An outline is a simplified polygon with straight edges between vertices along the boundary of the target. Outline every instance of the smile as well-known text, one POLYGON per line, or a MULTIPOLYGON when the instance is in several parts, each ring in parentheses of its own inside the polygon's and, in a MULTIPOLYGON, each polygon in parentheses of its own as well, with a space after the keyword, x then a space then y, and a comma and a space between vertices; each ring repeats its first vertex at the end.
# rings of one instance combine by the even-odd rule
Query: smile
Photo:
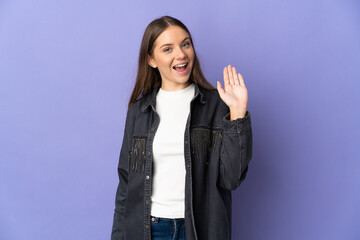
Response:
POLYGON ((174 70, 179 73, 183 73, 187 72, 188 67, 188 63, 182 63, 184 64, 179 64, 173 67, 174 70))

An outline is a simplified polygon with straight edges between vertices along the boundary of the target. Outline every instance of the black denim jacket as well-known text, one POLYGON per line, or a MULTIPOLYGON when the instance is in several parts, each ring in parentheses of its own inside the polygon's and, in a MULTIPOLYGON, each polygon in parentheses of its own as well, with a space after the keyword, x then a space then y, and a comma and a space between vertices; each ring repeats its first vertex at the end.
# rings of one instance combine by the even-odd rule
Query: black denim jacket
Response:
MULTIPOLYGON (((230 121, 230 112, 228 107, 221 99, 216 89, 209 90, 195 84, 195 94, 190 104, 190 112, 186 125, 184 136, 184 155, 186 171, 185 194, 185 227, 187 240, 214 240, 231 239, 231 191, 237 188, 246 176, 249 162, 252 156, 252 132, 249 110, 245 117, 230 121)), ((155 110, 157 88, 150 95, 143 97, 132 103, 128 109, 122 146, 120 154, 118 167, 119 183, 116 194, 111 240, 134 240, 151 239, 151 229, 150 218, 152 178, 152 144, 160 119, 155 110)))

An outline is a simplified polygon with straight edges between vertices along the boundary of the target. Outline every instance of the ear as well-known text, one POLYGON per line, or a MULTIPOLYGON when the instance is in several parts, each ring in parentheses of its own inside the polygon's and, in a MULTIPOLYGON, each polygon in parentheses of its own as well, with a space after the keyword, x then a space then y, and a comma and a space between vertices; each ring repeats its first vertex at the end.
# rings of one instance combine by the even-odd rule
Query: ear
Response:
POLYGON ((147 55, 148 57, 147 61, 148 59, 148 63, 151 67, 156 68, 157 68, 156 64, 153 58, 151 58, 151 57, 149 54, 147 55))

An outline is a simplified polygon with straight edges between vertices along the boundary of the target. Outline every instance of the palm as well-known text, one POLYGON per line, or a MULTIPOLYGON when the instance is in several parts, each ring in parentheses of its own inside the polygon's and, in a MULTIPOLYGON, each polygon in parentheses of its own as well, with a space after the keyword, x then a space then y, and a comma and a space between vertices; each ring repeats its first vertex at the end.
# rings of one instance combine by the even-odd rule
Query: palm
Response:
POLYGON ((242 109, 246 109, 247 104, 248 100, 248 96, 247 89, 242 78, 241 74, 236 72, 236 68, 230 65, 224 69, 223 73, 224 77, 224 89, 219 81, 217 87, 220 97, 226 104, 230 109, 238 109, 239 111, 242 109))

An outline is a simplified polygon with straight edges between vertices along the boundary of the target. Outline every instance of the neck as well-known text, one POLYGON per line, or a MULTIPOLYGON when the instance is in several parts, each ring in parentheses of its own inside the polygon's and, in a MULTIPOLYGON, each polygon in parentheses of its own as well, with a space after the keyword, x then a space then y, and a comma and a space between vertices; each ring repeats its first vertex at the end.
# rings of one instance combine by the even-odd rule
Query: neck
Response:
POLYGON ((169 86, 169 84, 164 84, 162 81, 161 88, 162 90, 167 91, 176 91, 184 89, 189 86, 191 85, 191 81, 189 79, 188 81, 182 84, 173 84, 169 86))

